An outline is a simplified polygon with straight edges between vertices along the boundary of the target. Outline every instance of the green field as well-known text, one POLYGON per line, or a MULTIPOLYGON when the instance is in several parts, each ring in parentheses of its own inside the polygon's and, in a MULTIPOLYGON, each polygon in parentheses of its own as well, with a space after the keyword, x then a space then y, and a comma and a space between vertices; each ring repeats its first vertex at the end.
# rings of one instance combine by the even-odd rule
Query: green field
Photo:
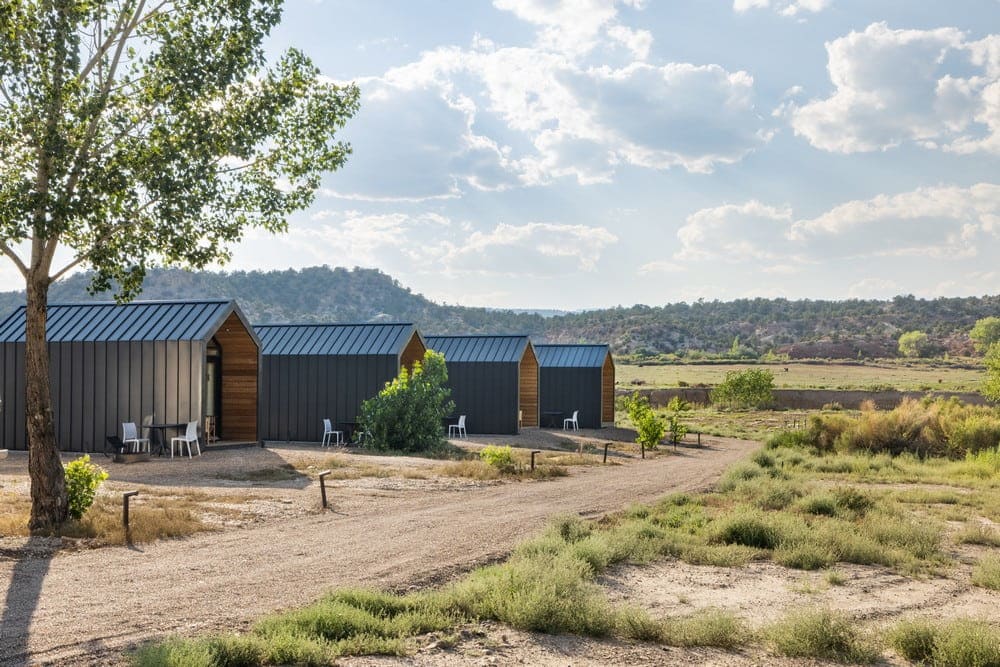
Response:
POLYGON ((978 391, 984 377, 983 368, 973 366, 980 360, 962 360, 966 363, 883 361, 851 364, 786 362, 771 364, 716 364, 618 365, 616 372, 617 385, 622 388, 654 388, 703 385, 711 386, 720 383, 728 371, 749 368, 767 368, 775 374, 775 388, 807 389, 862 390, 894 388, 903 391, 931 390, 950 391, 978 391))

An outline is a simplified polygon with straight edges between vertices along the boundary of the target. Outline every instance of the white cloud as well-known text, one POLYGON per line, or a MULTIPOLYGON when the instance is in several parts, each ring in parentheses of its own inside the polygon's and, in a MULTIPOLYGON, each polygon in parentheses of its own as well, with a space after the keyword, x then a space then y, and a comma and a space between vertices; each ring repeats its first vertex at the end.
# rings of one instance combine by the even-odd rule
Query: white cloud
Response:
POLYGON ((836 90, 830 97, 812 101, 791 111, 793 129, 814 146, 823 150, 846 153, 883 150, 911 142, 932 149, 940 148, 963 153, 982 151, 1000 153, 1000 36, 992 35, 977 42, 968 42, 965 34, 954 28, 940 28, 932 30, 892 30, 884 23, 874 23, 863 32, 854 32, 826 44, 829 76, 836 90))
POLYGON ((846 202, 812 218, 796 220, 790 207, 773 207, 754 200, 741 205, 726 205, 701 210, 689 216, 677 235, 681 246, 674 257, 679 260, 720 260, 732 262, 771 263, 792 267, 847 259, 909 257, 950 260, 973 257, 984 242, 1000 240, 1000 185, 981 183, 968 188, 941 186, 920 189, 895 195, 880 195, 871 199, 846 202))
POLYGON ((740 14, 753 9, 763 9, 772 8, 782 16, 795 16, 805 12, 816 13, 822 11, 832 5, 832 0, 734 0, 733 9, 740 14))
POLYGON ((896 282, 890 279, 874 278, 865 278, 851 285, 848 289, 848 296, 852 298, 864 299, 879 298, 886 298, 887 295, 899 294, 903 291, 900 285, 896 282))
POLYGON ((618 6, 630 6, 640 10, 644 3, 636 0, 494 0, 493 4, 498 9, 510 11, 520 19, 539 26, 537 45, 541 48, 566 54, 581 55, 593 50, 606 37, 625 46, 640 58, 645 58, 652 41, 652 34, 644 30, 635 31, 617 22, 618 6))
POLYGON ((499 224, 489 231, 475 231, 459 243, 446 244, 446 249, 439 261, 445 272, 519 276, 552 276, 594 271, 604 249, 618 241, 617 237, 606 228, 566 224, 533 222, 522 225, 499 224))

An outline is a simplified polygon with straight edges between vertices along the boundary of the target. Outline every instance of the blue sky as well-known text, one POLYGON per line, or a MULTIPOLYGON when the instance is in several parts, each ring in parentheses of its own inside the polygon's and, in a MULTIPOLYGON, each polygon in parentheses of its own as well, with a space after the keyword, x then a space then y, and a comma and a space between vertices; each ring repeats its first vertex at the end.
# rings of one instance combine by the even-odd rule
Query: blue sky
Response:
POLYGON ((357 82, 362 91, 361 111, 343 132, 356 152, 344 169, 327 177, 313 207, 293 218, 289 234, 278 237, 249 233, 226 268, 271 269, 322 264, 379 268, 438 302, 501 307, 566 309, 749 297, 827 298, 974 295, 1000 291, 1000 0, 817 0, 287 0, 283 23, 271 38, 270 49, 301 48, 332 80, 357 82))

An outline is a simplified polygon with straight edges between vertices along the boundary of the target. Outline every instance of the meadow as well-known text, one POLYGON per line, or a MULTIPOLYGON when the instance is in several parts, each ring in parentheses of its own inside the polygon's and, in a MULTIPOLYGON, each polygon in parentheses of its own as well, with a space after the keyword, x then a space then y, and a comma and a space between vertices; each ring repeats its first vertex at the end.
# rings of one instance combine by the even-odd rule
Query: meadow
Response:
POLYGON ((818 361, 802 362, 787 361, 767 364, 713 363, 650 365, 619 364, 616 369, 616 381, 619 388, 660 388, 686 386, 715 385, 723 380, 727 372, 749 368, 765 368, 772 371, 775 377, 775 387, 781 389, 885 390, 914 391, 927 391, 931 390, 964 392, 978 391, 984 376, 981 360, 963 359, 958 361, 930 360, 909 361, 899 360, 884 360, 842 363, 818 361))

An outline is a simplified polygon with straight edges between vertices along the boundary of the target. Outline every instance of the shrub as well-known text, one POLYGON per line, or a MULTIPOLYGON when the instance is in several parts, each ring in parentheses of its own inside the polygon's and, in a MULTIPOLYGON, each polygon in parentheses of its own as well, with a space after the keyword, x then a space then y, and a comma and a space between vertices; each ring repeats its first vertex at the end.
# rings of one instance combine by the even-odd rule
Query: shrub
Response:
POLYGON ((920 331, 910 331, 902 333, 898 340, 898 347, 900 354, 908 358, 915 358, 927 356, 931 353, 932 347, 928 335, 920 331))
POLYGON ((966 619, 958 619, 940 627, 934 643, 932 658, 933 664, 939 667, 992 667, 1000 664, 1000 630, 985 622, 966 619))
POLYGON ((778 545, 780 537, 778 530, 757 513, 748 511, 743 513, 736 513, 721 520, 719 524, 713 532, 712 541, 727 544, 736 544, 761 549, 773 549, 778 545))
POLYGON ((773 403, 774 375, 769 369, 751 369, 737 370, 727 372, 723 382, 713 389, 710 395, 710 401, 718 406, 739 409, 770 407, 773 403))
POLYGON ((655 415, 648 398, 636 392, 631 396, 625 398, 625 407, 631 420, 637 431, 636 442, 650 449, 655 449, 666 433, 667 425, 655 415))
POLYGON ((79 521, 92 505, 98 488, 102 482, 108 478, 108 473, 101 467, 91 463, 89 455, 85 455, 65 465, 65 481, 68 500, 68 511, 71 518, 79 521))
POLYGON ((447 372, 444 356, 428 349, 422 362, 415 363, 411 372, 404 367, 397 378, 388 383, 378 395, 362 403, 361 428, 369 437, 367 444, 375 449, 414 452, 426 452, 441 448, 445 443, 442 425, 442 419, 454 409, 454 403, 449 400, 450 389, 446 388, 447 372))
POLYGON ((858 636, 853 619, 827 610, 805 610, 793 612, 767 630, 766 636, 779 653, 788 657, 815 658, 847 663, 871 663, 878 659, 878 652, 858 636))
POLYGON ((993 343, 1000 342, 1000 318, 992 316, 977 320, 977 321, 969 333, 969 338, 973 341, 976 351, 982 353, 986 352, 993 343))
POLYGON ((973 567, 971 580, 974 585, 993 590, 1000 591, 1000 556, 992 555, 983 558, 973 567))
POLYGON ((502 446, 488 445, 479 452, 480 459, 489 465, 504 470, 513 469, 514 465, 514 460, 511 446, 502 446))
POLYGON ((938 631, 937 627, 933 624, 923 620, 908 620, 900 623, 891 630, 888 636, 889 644, 902 656, 913 663, 922 663, 929 662, 933 656, 934 646, 938 631))

